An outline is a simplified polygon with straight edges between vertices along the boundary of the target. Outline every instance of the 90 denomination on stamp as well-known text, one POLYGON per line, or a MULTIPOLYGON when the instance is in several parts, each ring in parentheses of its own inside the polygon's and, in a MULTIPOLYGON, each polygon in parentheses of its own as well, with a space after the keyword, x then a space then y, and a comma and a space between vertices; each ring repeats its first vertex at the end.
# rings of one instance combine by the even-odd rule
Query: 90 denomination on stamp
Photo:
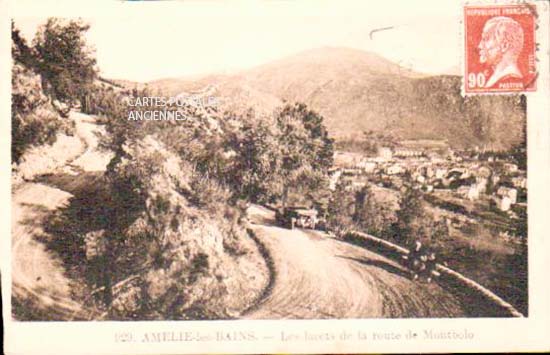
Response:
POLYGON ((530 91, 536 90, 536 59, 535 24, 537 15, 535 7, 527 4, 517 4, 513 5, 473 6, 465 6, 464 11, 465 68, 464 89, 465 94, 486 93, 510 93, 530 91))

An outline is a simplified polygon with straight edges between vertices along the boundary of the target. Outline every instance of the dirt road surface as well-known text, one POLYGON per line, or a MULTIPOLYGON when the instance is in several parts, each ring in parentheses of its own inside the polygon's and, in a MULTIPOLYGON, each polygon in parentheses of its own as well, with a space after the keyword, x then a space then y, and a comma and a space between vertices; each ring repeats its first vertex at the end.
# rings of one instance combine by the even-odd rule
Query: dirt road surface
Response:
MULTIPOLYGON (((19 314, 24 313, 23 318, 36 318, 52 320, 84 319, 89 315, 75 299, 75 288, 67 275, 61 260, 55 253, 48 249, 43 241, 50 237, 44 227, 51 213, 66 206, 73 195, 69 192, 38 182, 24 182, 15 187, 12 197, 12 292, 15 307, 20 307, 19 314)), ((70 118, 76 122, 76 135, 82 142, 82 149, 71 154, 56 151, 55 145, 49 148, 48 154, 63 156, 69 158, 55 169, 52 174, 59 173, 70 177, 75 182, 80 171, 103 171, 111 157, 97 149, 98 140, 96 134, 101 128, 88 116, 72 112, 70 118)))
POLYGON ((261 242, 265 245, 273 260, 275 276, 272 291, 257 307, 244 316, 249 319, 313 319, 336 318, 364 318, 439 317, 454 317, 465 316, 459 301, 436 284, 419 283, 411 281, 402 267, 386 258, 362 248, 340 241, 322 232, 297 229, 291 230, 275 226, 273 212, 258 206, 251 206, 249 213, 254 231, 261 242))

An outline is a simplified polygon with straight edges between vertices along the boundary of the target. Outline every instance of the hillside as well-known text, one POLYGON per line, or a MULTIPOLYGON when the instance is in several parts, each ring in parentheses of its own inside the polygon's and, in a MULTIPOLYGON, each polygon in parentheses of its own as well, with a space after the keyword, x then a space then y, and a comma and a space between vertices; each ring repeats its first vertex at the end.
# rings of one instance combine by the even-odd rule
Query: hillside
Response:
POLYGON ((498 149, 505 149, 522 142, 525 122, 525 112, 520 98, 516 96, 494 96, 463 98, 460 93, 461 77, 451 75, 429 76, 407 70, 375 54, 353 49, 327 47, 308 51, 232 75, 214 75, 201 78, 179 79, 165 79, 148 83, 152 87, 158 88, 171 95, 199 89, 208 85, 214 85, 216 94, 225 101, 223 109, 242 109, 249 106, 263 112, 268 112, 284 101, 302 101, 324 116, 330 133, 337 139, 360 138, 364 130, 391 132, 402 139, 447 139, 452 146, 459 147, 488 146, 498 149))

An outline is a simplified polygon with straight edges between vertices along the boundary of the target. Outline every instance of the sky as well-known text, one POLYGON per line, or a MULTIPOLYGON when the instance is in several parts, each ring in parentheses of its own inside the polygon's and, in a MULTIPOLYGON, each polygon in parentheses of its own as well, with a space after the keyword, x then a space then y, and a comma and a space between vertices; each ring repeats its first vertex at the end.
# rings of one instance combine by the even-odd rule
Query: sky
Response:
POLYGON ((306 50, 321 47, 348 47, 374 52, 405 67, 428 74, 458 73, 460 53, 460 2, 451 0, 335 1, 268 0, 250 1, 162 1, 134 2, 94 0, 93 7, 77 1, 68 2, 44 0, 40 2, 19 0, 12 12, 16 25, 28 39, 32 38, 38 26, 50 16, 65 17, 80 17, 92 25, 86 39, 95 50, 99 68, 103 77, 139 81, 148 81, 162 78, 196 76, 217 73, 230 73, 267 63, 306 50))

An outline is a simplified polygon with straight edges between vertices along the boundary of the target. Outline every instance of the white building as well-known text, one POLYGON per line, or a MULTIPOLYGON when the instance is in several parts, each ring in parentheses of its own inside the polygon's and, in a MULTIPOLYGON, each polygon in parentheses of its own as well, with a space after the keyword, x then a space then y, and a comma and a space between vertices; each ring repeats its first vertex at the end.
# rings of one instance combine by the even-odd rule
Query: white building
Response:
POLYGON ((470 186, 461 186, 457 189, 457 193, 468 199, 472 201, 478 199, 480 195, 480 192, 478 187, 477 184, 474 184, 470 186))
POLYGON ((502 211, 506 211, 510 210, 512 203, 510 198, 505 196, 506 197, 501 198, 497 198, 497 204, 498 208, 502 211))
POLYGON ((447 174, 447 169, 441 168, 439 168, 435 170, 435 178, 439 179, 443 179, 447 174))
POLYGON ((515 164, 510 163, 506 163, 505 165, 504 163, 504 168, 507 172, 511 173, 519 171, 518 170, 518 166, 515 164))
POLYGON ((503 198, 505 197, 509 198, 512 204, 515 204, 517 201, 517 190, 518 189, 501 186, 497 191, 497 195, 503 198))
POLYGON ((427 167, 426 172, 426 176, 429 178, 431 178, 435 176, 435 171, 432 167, 428 166, 430 167, 427 167))
POLYGON ((388 175, 393 175, 402 173, 404 170, 402 166, 396 164, 388 167, 386 167, 385 172, 388 175))
POLYGON ((378 150, 378 156, 386 160, 390 160, 393 158, 393 154, 391 148, 387 147, 379 147, 378 150))
POLYGON ((487 189, 488 179, 486 178, 481 177, 477 177, 476 180, 476 184, 478 189, 480 193, 485 193, 487 189))
POLYGON ((423 152, 418 150, 404 149, 397 149, 393 152, 393 156, 400 157, 418 157, 423 155, 423 152))
POLYGON ((375 162, 366 160, 362 160, 355 166, 360 169, 367 173, 371 173, 376 169, 377 165, 375 162))
POLYGON ((512 178, 512 180, 513 185, 517 188, 523 188, 523 189, 527 188, 527 179, 524 177, 516 177, 512 178))
POLYGON ((342 171, 340 170, 336 170, 330 175, 329 182, 329 189, 331 190, 335 190, 342 173, 342 171))
POLYGON ((416 175, 416 181, 422 184, 426 182, 426 178, 422 175, 418 175, 417 177, 416 175))

